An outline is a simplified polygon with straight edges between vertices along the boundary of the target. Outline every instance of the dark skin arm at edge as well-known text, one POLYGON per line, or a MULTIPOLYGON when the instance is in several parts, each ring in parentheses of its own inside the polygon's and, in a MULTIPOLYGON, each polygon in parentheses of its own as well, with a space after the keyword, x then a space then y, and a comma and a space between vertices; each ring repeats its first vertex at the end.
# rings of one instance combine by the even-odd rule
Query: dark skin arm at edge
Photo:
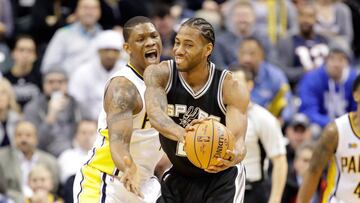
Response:
POLYGON ((297 203, 308 203, 316 190, 319 180, 324 169, 335 152, 338 144, 338 133, 337 128, 334 121, 326 126, 323 133, 321 137, 317 143, 310 162, 310 165, 305 175, 304 180, 299 190, 297 197, 297 203))

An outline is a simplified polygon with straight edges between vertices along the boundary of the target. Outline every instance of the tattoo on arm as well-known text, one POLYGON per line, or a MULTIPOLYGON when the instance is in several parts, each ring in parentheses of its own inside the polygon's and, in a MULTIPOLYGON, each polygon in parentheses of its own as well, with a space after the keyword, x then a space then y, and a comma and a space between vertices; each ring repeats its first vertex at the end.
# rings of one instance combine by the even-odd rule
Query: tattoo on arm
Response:
POLYGON ((169 70, 163 62, 162 65, 148 67, 145 71, 144 76, 145 83, 147 87, 145 94, 146 105, 147 113, 148 113, 151 125, 156 129, 163 135, 172 140, 176 140, 184 133, 184 129, 180 126, 175 123, 167 114, 167 99, 165 89, 168 80, 169 74, 169 70))
POLYGON ((337 146, 338 139, 336 125, 332 123, 326 127, 323 134, 319 140, 315 149, 310 163, 309 170, 311 173, 322 172, 323 168, 327 165, 328 162, 335 151, 337 146))
POLYGON ((121 77, 115 77, 110 83, 105 93, 104 106, 105 111, 107 114, 107 124, 109 132, 110 151, 114 162, 117 168, 124 170, 125 165, 124 161, 124 157, 131 157, 129 150, 129 145, 133 129, 133 122, 132 117, 134 112, 135 114, 142 106, 141 98, 135 86, 129 81, 125 78, 121 77))

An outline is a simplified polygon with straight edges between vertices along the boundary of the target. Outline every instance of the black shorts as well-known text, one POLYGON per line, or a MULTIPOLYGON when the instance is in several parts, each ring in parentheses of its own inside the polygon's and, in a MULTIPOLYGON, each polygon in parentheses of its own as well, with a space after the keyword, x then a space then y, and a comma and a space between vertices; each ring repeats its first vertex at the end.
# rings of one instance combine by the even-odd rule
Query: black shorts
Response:
POLYGON ((245 184, 245 171, 243 165, 240 164, 220 174, 204 178, 203 177, 197 178, 193 178, 182 176, 171 169, 165 173, 161 182, 161 195, 157 201, 157 203, 228 203, 242 203, 244 198, 245 184))

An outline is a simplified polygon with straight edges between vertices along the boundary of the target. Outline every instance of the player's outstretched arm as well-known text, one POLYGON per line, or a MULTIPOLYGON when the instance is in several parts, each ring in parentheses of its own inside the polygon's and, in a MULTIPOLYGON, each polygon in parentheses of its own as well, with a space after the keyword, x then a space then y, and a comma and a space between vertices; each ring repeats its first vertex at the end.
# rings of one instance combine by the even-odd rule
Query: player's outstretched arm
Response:
POLYGON ((176 141, 183 141, 183 137, 185 133, 185 129, 175 123, 167 114, 167 99, 165 90, 169 77, 170 72, 166 60, 157 65, 152 65, 146 68, 144 75, 144 79, 146 86, 145 97, 146 109, 151 125, 163 135, 169 139, 176 141))
POLYGON ((319 180, 324 169, 328 162, 331 158, 335 151, 337 147, 338 141, 338 133, 337 128, 334 121, 326 126, 321 137, 317 143, 311 160, 310 165, 305 175, 304 180, 300 188, 299 192, 297 196, 297 203, 308 203, 316 190, 319 180))
POLYGON ((215 173, 226 169, 236 164, 241 162, 245 157, 246 153, 245 140, 245 136, 247 128, 247 109, 249 102, 249 93, 246 87, 244 82, 239 80, 234 79, 232 75, 228 74, 225 79, 223 89, 222 88, 223 96, 223 100, 226 107, 226 126, 232 133, 235 137, 236 140, 234 150, 232 151, 227 150, 227 156, 232 158, 230 160, 226 160, 222 159, 216 166, 211 166, 205 171, 215 173))
POLYGON ((130 155, 129 148, 133 127, 133 114, 139 112, 142 107, 141 97, 133 83, 123 77, 117 77, 112 79, 105 93, 104 100, 104 109, 107 114, 107 118, 106 119, 109 132, 109 139, 111 156, 117 168, 123 172, 122 178, 121 180, 129 191, 141 196, 138 184, 135 176, 137 168, 130 155))

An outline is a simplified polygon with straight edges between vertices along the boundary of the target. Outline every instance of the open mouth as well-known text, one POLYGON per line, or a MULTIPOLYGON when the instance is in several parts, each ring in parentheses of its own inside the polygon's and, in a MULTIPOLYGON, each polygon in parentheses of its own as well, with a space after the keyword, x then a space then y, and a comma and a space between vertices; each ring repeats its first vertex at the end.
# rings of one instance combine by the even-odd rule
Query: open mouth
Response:
POLYGON ((148 50, 150 51, 146 51, 145 54, 145 58, 150 62, 155 62, 157 60, 157 56, 158 56, 157 50, 148 50))

